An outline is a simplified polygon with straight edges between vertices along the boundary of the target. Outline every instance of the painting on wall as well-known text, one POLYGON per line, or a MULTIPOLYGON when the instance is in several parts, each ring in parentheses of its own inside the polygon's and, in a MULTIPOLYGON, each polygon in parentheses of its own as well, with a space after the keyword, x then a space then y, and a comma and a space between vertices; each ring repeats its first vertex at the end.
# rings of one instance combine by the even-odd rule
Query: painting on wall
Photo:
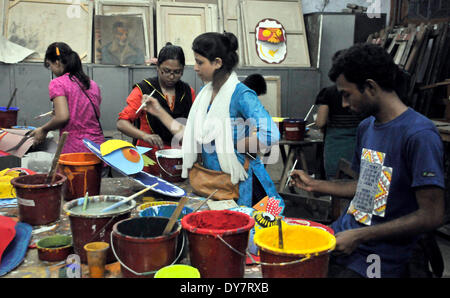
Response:
POLYGON ((39 62, 43 62, 48 45, 56 41, 66 42, 79 55, 83 63, 91 63, 92 33, 92 23, 93 7, 92 2, 84 1, 80 0, 75 3, 64 1, 58 1, 46 0, 45 2, 36 0, 17 0, 15 1, 9 1, 6 12, 5 36, 10 41, 24 47, 36 51, 24 61, 39 62))
POLYGON ((268 56, 282 54, 282 59, 275 63, 270 61, 270 66, 289 67, 310 67, 310 60, 302 10, 301 1, 296 2, 284 1, 269 1, 243 0, 240 2, 241 16, 242 19, 241 24, 243 42, 244 58, 246 65, 253 66, 267 66, 268 62, 262 59, 261 53, 256 45, 260 42, 258 34, 261 20, 275 20, 276 23, 272 29, 276 30, 278 26, 281 30, 284 41, 270 46, 271 49, 267 49, 268 56), (276 11, 272 7, 277 7, 276 11), (284 52, 283 46, 286 47, 284 52))
POLYGON ((148 48, 148 56, 151 58, 156 56, 154 44, 154 39, 156 30, 154 24, 154 15, 153 10, 154 4, 152 0, 148 0, 144 2, 122 1, 124 2, 116 1, 103 0, 99 0, 95 2, 96 4, 95 10, 96 15, 140 15, 142 18, 144 26, 144 33, 145 43, 148 48))
POLYGON ((282 24, 276 20, 272 19, 264 19, 258 23, 255 30, 256 40, 256 46, 257 52, 261 60, 267 63, 272 64, 277 64, 281 63, 285 59, 287 54, 286 37, 286 32, 282 24))
POLYGON ((112 15, 108 16, 100 15, 96 15, 94 20, 95 28, 95 63, 101 64, 118 65, 140 65, 145 63, 146 56, 148 56, 148 47, 145 42, 144 25, 142 15, 112 15))

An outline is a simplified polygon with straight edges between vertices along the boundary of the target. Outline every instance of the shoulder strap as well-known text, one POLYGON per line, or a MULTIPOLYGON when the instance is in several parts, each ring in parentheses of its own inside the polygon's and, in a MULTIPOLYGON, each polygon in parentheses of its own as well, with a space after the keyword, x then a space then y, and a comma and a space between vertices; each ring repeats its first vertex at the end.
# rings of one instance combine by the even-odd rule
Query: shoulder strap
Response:
POLYGON ((78 82, 78 81, 75 80, 75 81, 78 85, 82 91, 86 96, 91 104, 91 106, 92 106, 97 120, 99 124, 101 130, 103 131, 101 123, 99 117, 97 113, 94 105, 87 93, 78 82))

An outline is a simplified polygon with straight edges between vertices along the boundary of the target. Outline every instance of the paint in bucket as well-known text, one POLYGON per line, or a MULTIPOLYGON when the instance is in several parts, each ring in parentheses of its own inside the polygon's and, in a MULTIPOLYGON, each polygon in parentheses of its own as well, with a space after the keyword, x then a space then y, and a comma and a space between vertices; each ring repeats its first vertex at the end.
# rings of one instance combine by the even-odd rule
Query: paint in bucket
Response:
POLYGON ((286 119, 283 121, 284 131, 284 136, 286 140, 296 141, 300 141, 304 140, 305 129, 306 121, 303 119, 286 119))
POLYGON ((326 277, 328 272, 329 254, 335 247, 336 241, 334 235, 320 228, 298 225, 290 225, 282 223, 283 237, 283 248, 279 248, 279 234, 278 225, 263 229, 256 233, 254 239, 255 244, 259 247, 263 278, 322 278, 326 277))
POLYGON ((179 202, 171 201, 151 201, 153 202, 149 202, 143 203, 136 208, 137 211, 139 212, 147 208, 152 206, 163 205, 177 205, 178 203, 179 202))
POLYGON ((191 266, 187 265, 180 264, 176 264, 176 265, 167 266, 162 268, 156 273, 154 277, 157 278, 200 278, 200 272, 195 268, 191 266))
POLYGON ((180 182, 184 180, 181 176, 182 170, 182 162, 183 164, 182 155, 182 151, 179 149, 166 149, 164 150, 159 150, 155 152, 156 159, 160 169, 161 177, 165 180, 169 182, 180 182))
POLYGON ((189 253, 191 264, 200 271, 202 278, 243 278, 246 258, 246 251, 248 246, 249 234, 254 225, 254 219, 248 215, 240 212, 227 210, 208 210, 189 214, 184 217, 181 222, 183 228, 187 233, 189 245, 189 253))
MULTIPOLYGON (((70 201, 64 204, 63 209, 69 218, 73 239, 74 253, 79 255, 82 263, 87 264, 87 256, 84 249, 84 245, 91 242, 105 242, 110 243, 110 235, 114 224, 130 217, 132 210, 136 207, 136 202, 132 200, 115 209, 108 212, 102 213, 101 210, 126 198, 122 196, 104 195, 89 197, 88 206, 84 212, 82 209, 85 197, 70 201)), ((106 262, 109 263, 116 261, 110 247, 107 255, 106 262)))
POLYGON ((158 217, 138 217, 124 220, 116 223, 113 227, 113 231, 111 235, 112 248, 118 261, 120 262, 122 275, 125 277, 153 277, 158 270, 166 266, 171 265, 177 261, 176 253, 177 239, 181 231, 181 226, 179 222, 175 222, 171 232, 167 236, 162 234, 170 218, 158 217))
POLYGON ((64 199, 68 201, 82 197, 88 192, 92 196, 98 195, 100 194, 102 162, 95 154, 85 152, 83 153, 68 153, 60 155, 59 162, 58 172, 66 176, 67 178, 67 185, 66 190, 64 193, 64 199))
POLYGON ((65 183, 68 178, 58 173, 53 184, 45 184, 48 174, 34 174, 32 175, 19 176, 11 180, 11 184, 13 185, 16 192, 19 211, 19 217, 20 221, 33 225, 43 225, 51 223, 59 219, 61 212, 61 204, 65 183))
POLYGON ((43 261, 53 262, 66 260, 69 255, 73 253, 72 238, 71 236, 57 234, 52 236, 43 238, 36 243, 36 246, 38 250, 38 258, 43 261))
POLYGON ((15 107, 11 107, 8 109, 5 107, 0 107, 0 128, 10 128, 17 125, 17 120, 19 108, 15 107))

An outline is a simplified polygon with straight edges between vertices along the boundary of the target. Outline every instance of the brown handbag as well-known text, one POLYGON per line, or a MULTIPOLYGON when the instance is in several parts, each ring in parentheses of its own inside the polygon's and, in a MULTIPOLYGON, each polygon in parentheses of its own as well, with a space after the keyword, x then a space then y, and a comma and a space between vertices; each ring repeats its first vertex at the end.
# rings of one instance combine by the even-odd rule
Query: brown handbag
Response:
MULTIPOLYGON (((202 196, 207 197, 213 193, 216 189, 218 190, 212 197, 212 199, 219 200, 229 200, 233 199, 237 200, 239 197, 239 183, 233 185, 231 182, 231 175, 221 171, 212 170, 205 168, 198 163, 195 163, 189 172, 189 181, 192 188, 195 193, 202 196)), ((248 171, 249 164, 249 160, 245 157, 244 167, 245 171, 248 171)))

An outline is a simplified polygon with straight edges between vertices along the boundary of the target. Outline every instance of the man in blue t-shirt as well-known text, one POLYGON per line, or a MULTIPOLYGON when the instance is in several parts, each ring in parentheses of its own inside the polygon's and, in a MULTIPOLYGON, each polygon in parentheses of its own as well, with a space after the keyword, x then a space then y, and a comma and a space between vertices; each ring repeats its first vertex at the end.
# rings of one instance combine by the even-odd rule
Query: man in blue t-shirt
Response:
POLYGON ((357 134, 357 142, 352 165, 353 169, 360 175, 357 181, 326 181, 313 179, 304 172, 299 170, 292 173, 292 184, 307 191, 314 191, 352 198, 348 211, 342 215, 331 225, 336 234, 336 247, 330 261, 330 277, 408 277, 407 265, 410 260, 413 247, 418 236, 422 233, 433 230, 443 224, 444 216, 444 170, 443 145, 436 127, 430 120, 405 105, 395 91, 396 79, 399 69, 387 52, 377 45, 362 44, 353 46, 345 51, 335 60, 329 74, 342 96, 342 105, 367 118, 360 123, 357 134))

